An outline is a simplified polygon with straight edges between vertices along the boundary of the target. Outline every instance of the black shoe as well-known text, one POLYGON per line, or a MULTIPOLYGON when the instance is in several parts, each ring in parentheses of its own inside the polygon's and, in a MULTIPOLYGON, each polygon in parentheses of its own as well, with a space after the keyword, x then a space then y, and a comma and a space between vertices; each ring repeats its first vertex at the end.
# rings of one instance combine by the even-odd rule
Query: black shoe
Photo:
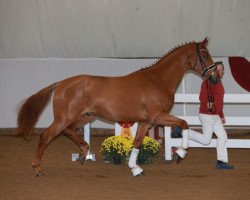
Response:
POLYGON ((228 163, 221 161, 218 160, 216 164, 216 168, 219 169, 221 169, 230 170, 235 168, 233 166, 228 164, 228 163))
POLYGON ((180 127, 176 127, 172 130, 171 135, 171 137, 174 138, 182 138, 182 129, 180 127))

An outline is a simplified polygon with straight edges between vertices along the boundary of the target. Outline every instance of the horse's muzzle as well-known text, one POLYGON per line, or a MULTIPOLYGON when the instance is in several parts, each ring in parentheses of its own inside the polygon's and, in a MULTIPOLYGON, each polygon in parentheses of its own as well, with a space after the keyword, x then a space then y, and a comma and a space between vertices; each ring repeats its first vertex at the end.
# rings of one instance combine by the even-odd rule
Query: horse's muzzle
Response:
POLYGON ((221 78, 217 77, 213 72, 208 78, 208 80, 209 80, 211 84, 216 84, 219 80, 221 78))

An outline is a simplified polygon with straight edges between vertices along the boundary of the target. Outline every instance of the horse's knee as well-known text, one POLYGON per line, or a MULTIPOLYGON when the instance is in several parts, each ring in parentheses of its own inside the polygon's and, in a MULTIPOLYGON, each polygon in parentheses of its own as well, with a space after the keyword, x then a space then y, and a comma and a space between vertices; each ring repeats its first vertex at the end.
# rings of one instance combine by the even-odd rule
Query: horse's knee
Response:
POLYGON ((189 129, 189 126, 187 122, 183 120, 181 123, 180 127, 184 130, 185 129, 189 129))
POLYGON ((139 138, 135 138, 133 144, 134 148, 139 149, 141 145, 143 138, 141 137, 137 137, 139 138))

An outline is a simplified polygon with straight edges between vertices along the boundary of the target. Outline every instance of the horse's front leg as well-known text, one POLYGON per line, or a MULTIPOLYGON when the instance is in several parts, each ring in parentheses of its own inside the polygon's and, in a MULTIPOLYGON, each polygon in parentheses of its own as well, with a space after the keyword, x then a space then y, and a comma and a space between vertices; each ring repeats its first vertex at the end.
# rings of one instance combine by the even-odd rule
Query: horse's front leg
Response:
POLYGON ((150 127, 152 125, 149 123, 139 123, 136 134, 133 145, 133 147, 129 160, 128 165, 130 168, 134 176, 138 176, 143 174, 143 169, 138 166, 136 162, 139 152, 140 147, 146 133, 150 127))
POLYGON ((181 128, 182 128, 182 140, 181 147, 178 148, 176 152, 176 162, 178 163, 183 159, 184 159, 187 153, 187 150, 189 146, 189 139, 188 141, 189 135, 189 126, 185 120, 184 120, 168 114, 166 113, 161 113, 156 117, 155 124, 160 125, 169 126, 174 127, 172 126, 177 126, 181 128))

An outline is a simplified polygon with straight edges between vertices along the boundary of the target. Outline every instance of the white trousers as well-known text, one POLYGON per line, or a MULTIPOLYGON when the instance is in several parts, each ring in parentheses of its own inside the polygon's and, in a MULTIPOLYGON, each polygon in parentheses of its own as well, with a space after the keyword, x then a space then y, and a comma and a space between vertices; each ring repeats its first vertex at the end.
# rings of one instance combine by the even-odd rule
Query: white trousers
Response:
POLYGON ((197 132, 192 130, 189 130, 189 139, 200 143, 204 145, 207 145, 211 143, 213 132, 214 132, 217 137, 217 144, 216 148, 217 152, 217 160, 219 160, 227 163, 228 161, 228 154, 226 146, 227 137, 227 133, 226 132, 219 116, 220 115, 213 115, 201 114, 200 112, 199 117, 200 121, 202 125, 202 133, 197 132))

